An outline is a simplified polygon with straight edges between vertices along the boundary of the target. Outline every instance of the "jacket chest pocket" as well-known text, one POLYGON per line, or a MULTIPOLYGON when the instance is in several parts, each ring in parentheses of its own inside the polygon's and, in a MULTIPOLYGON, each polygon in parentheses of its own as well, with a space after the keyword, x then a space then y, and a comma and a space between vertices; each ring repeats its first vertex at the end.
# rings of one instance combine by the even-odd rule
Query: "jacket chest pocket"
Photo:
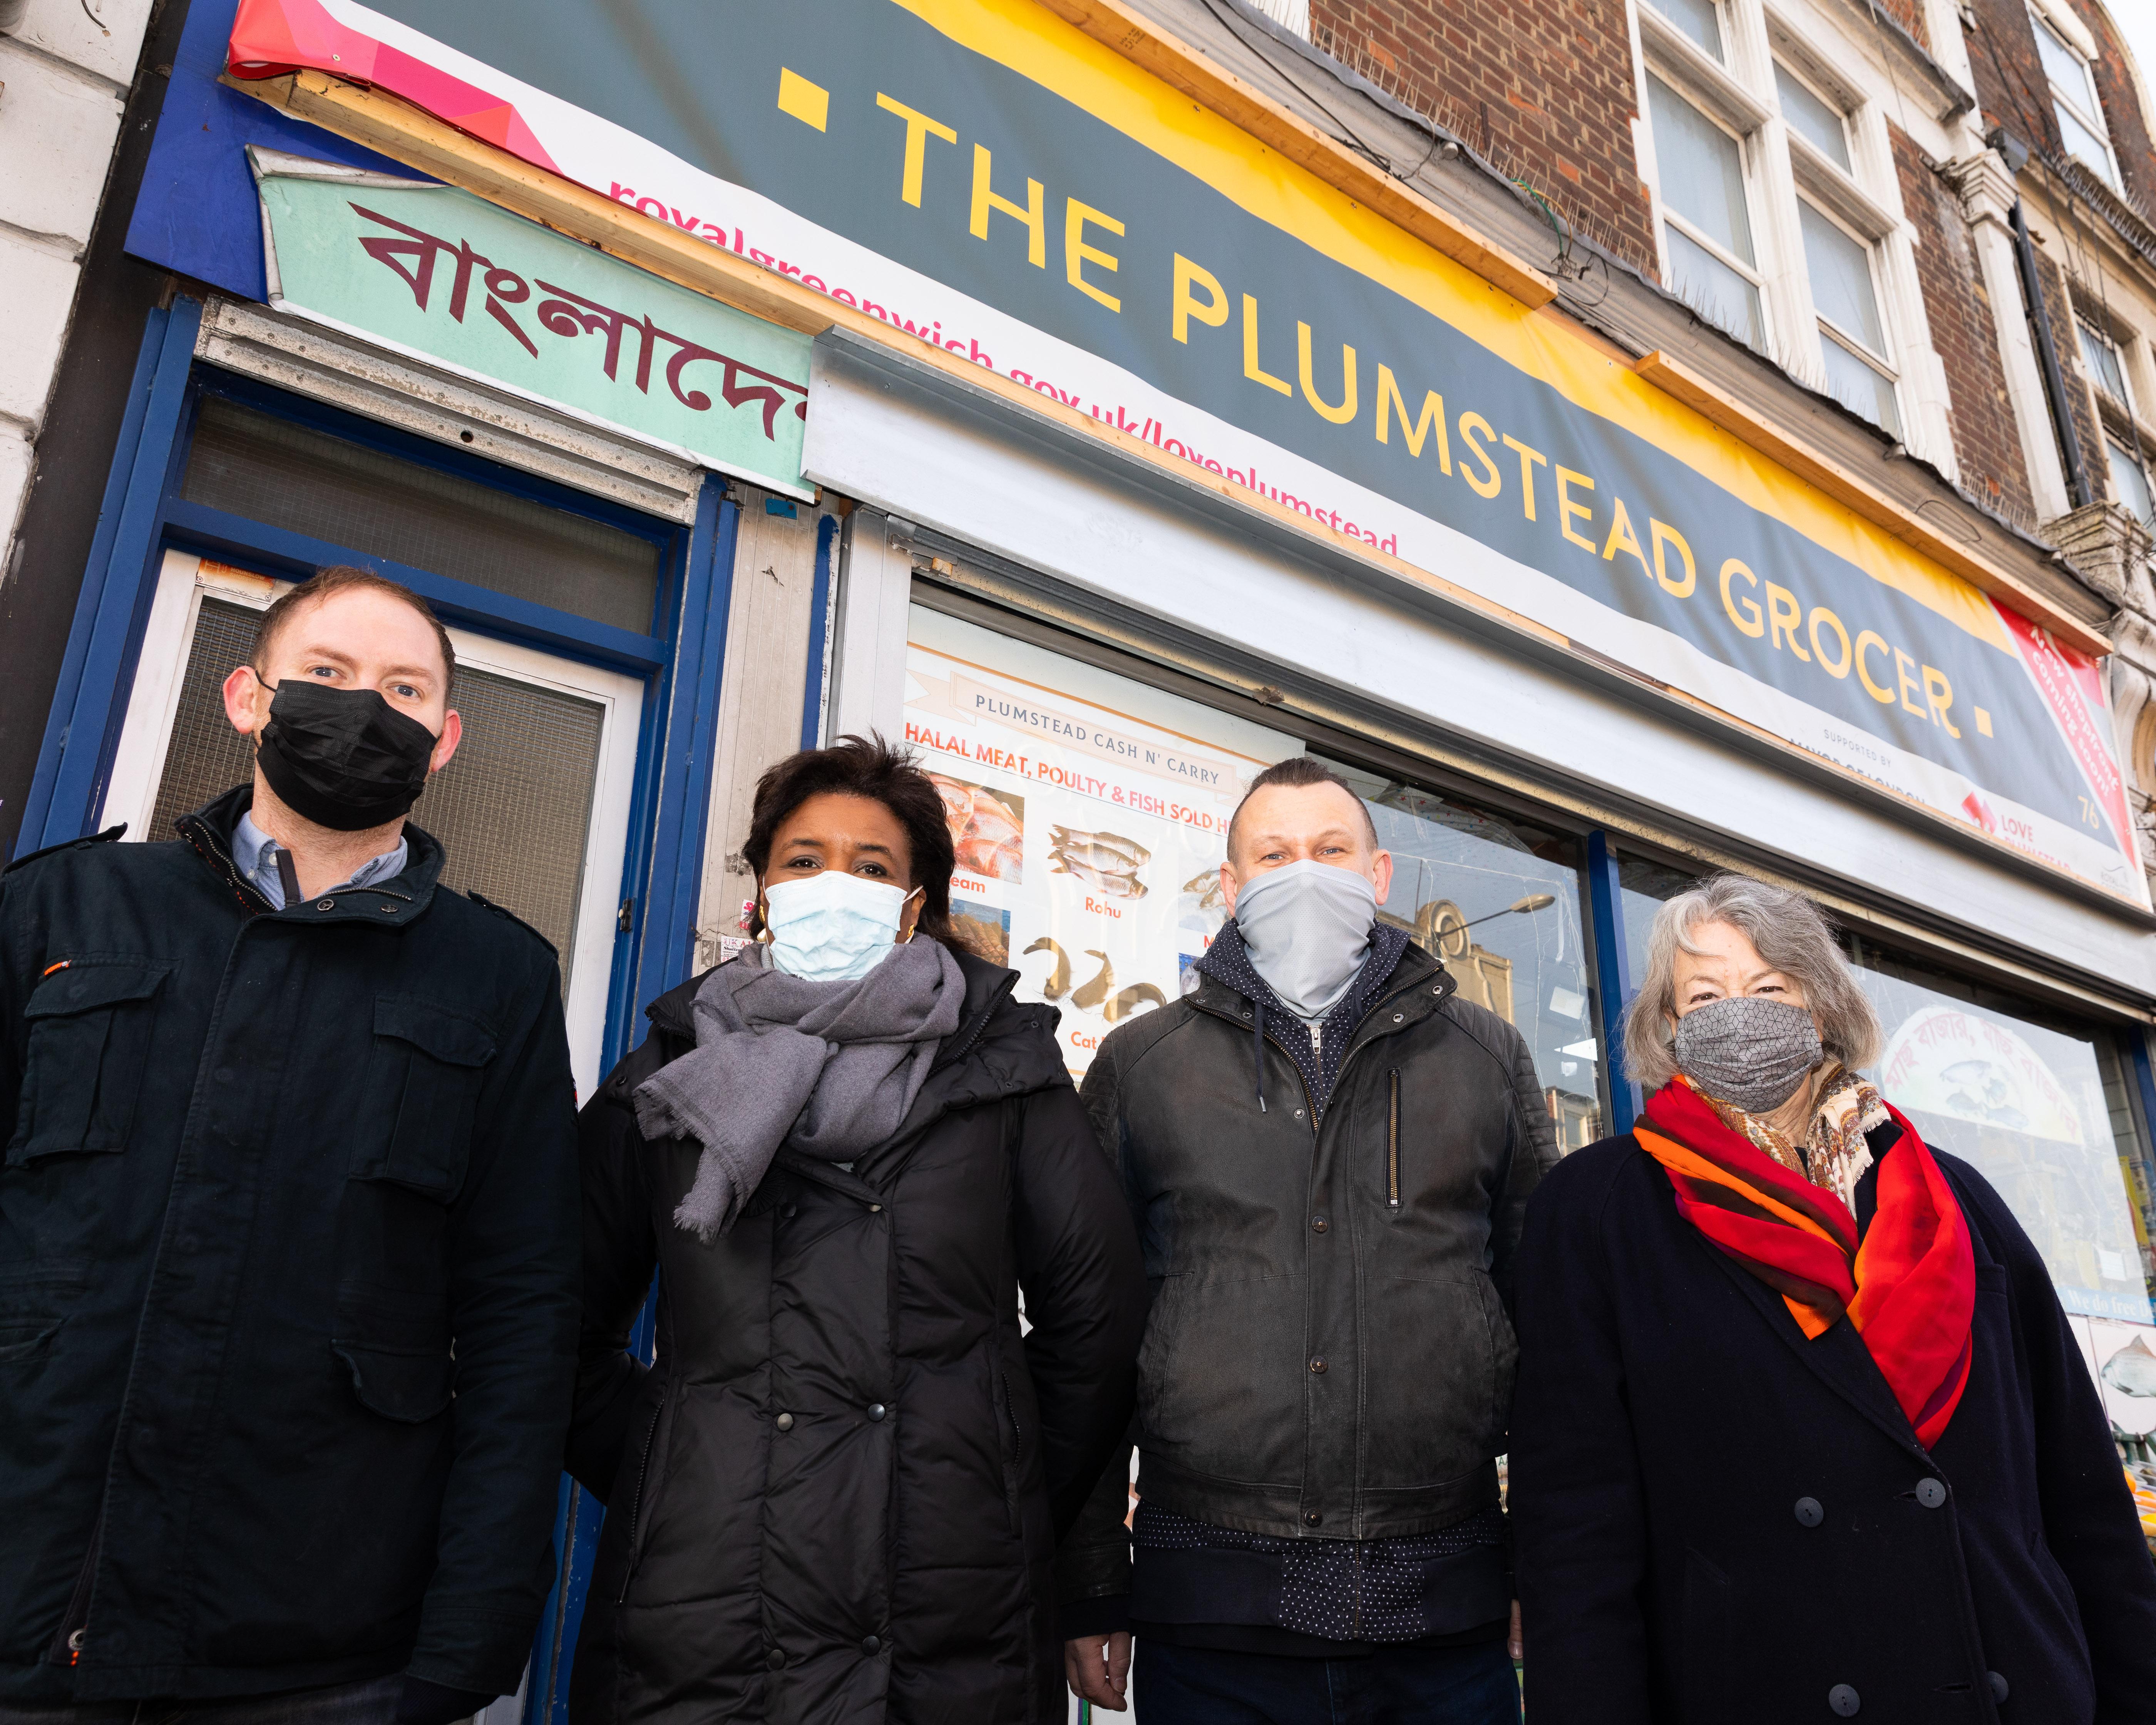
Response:
POLYGON ((32 992, 24 1012, 29 1034, 18 1117, 5 1159, 11 1168, 55 1154, 117 1152, 125 1149, 148 1055, 155 1013, 152 1001, 171 966, 146 961, 77 961, 44 978, 32 992))
POLYGON ((418 999, 378 997, 374 1006, 372 1047, 366 1077, 367 1125, 359 1136, 351 1173, 352 1178, 388 1181, 447 1204, 457 1197, 465 1175, 479 1088, 496 1048, 492 1033, 475 1020, 418 999))

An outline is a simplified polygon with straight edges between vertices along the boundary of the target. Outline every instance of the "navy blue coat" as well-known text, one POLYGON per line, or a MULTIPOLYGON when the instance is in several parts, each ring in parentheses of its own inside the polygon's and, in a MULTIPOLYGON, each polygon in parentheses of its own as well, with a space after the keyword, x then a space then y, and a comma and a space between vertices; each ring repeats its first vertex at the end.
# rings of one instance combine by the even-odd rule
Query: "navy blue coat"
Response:
POLYGON ((181 842, 80 845, 15 865, 0 880, 0 1128, 10 1127, 0 1175, 0 1703, 250 1695, 409 1672, 450 1688, 493 1694, 515 1689, 550 1577, 549 1544, 574 1368, 578 1258, 573 1101, 556 965, 546 942, 511 918, 438 885, 443 849, 414 827, 403 874, 275 912, 233 870, 228 834, 252 793, 242 788, 182 823, 181 842))
POLYGON ((1575 1153, 1543 1182, 1530 1205, 1520 1251, 1517 1301, 1522 1360, 1512 1431, 1510 1498, 1525 1630, 1527 1701, 1536 1725, 1771 1725, 1861 1716, 1896 1725, 1953 1721, 2123 1725, 2156 1721, 2156 1579, 2096 1390, 2035 1248, 1991 1187, 1964 1162, 1938 1156, 1969 1221, 1977 1268, 1972 1376, 1953 1420, 1929 1454, 1920 1445, 1860 1337, 1845 1321, 1808 1343, 1781 1299, 1679 1218, 1668 1178, 1628 1135, 1575 1153))

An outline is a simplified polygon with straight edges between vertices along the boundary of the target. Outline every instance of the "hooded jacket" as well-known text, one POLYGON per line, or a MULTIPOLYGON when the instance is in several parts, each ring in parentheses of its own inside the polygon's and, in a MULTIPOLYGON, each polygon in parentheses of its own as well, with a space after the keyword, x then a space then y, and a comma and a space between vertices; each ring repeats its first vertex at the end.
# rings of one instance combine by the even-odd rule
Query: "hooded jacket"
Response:
POLYGON ((229 836, 252 792, 243 786, 180 822, 181 842, 80 843, 16 863, 0 879, 0 1123, 11 1123, 0 1179, 0 1702, 249 1696, 408 1673, 451 1689, 493 1695, 516 1690, 551 1574, 549 1543, 574 1363, 577 1262, 574 1103, 556 964, 547 942, 509 916, 441 886, 442 846, 408 824, 408 865, 396 877, 273 911, 232 865, 229 836))
POLYGON ((582 1115, 587 1306, 571 1470, 608 1507, 574 1664, 571 1712, 577 1722, 696 1720, 1047 1722, 1065 1717, 1050 1566, 1058 1533, 1074 1517, 1128 1419, 1145 1292, 1131 1222, 1054 1043, 1055 1009, 1011 999, 1015 973, 961 953, 967 991, 961 1016, 899 1132, 844 1168, 783 1147, 732 1230, 706 1246, 673 1220, 701 1153, 693 1139, 644 1140, 632 1102, 638 1085, 694 1045, 694 979, 652 1005, 652 1034, 604 1083, 582 1115), (655 1362, 644 1368, 624 1350, 657 1270, 655 1362))

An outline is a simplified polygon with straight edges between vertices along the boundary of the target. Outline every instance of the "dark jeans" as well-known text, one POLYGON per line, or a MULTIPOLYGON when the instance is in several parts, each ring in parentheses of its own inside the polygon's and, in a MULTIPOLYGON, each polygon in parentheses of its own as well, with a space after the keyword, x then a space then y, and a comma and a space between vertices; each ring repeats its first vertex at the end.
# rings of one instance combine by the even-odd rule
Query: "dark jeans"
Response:
POLYGON ((377 1679, 268 1696, 192 1700, 163 1699, 49 1705, 0 1702, 0 1725, 393 1725, 403 1683, 401 1674, 377 1679))
POLYGON ((1137 1641, 1132 1683, 1135 1720, 1141 1725, 1521 1725, 1520 1697, 1515 1671, 1503 1640, 1447 1648, 1393 1648, 1366 1656, 1333 1660, 1260 1655, 1188 1647, 1142 1638, 1137 1641))

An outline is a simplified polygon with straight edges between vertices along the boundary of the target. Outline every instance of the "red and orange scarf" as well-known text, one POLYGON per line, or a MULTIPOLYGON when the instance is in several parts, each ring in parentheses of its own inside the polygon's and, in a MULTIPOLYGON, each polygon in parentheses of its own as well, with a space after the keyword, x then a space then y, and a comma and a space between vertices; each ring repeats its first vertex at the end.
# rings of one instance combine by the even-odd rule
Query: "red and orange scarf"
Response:
POLYGON ((1887 1106, 1902 1135, 1877 1165, 1877 1212, 1860 1243, 1855 1217, 1840 1199, 1776 1163, 1727 1126, 1681 1076, 1650 1096, 1634 1136, 1670 1176, 1680 1214, 1757 1278, 1780 1293, 1807 1338, 1816 1338, 1845 1315, 1856 1327, 1923 1445, 1933 1445, 1952 1419, 1969 1378, 1974 1286, 1973 1248, 1961 1209, 1931 1153, 1906 1117, 1887 1106))

